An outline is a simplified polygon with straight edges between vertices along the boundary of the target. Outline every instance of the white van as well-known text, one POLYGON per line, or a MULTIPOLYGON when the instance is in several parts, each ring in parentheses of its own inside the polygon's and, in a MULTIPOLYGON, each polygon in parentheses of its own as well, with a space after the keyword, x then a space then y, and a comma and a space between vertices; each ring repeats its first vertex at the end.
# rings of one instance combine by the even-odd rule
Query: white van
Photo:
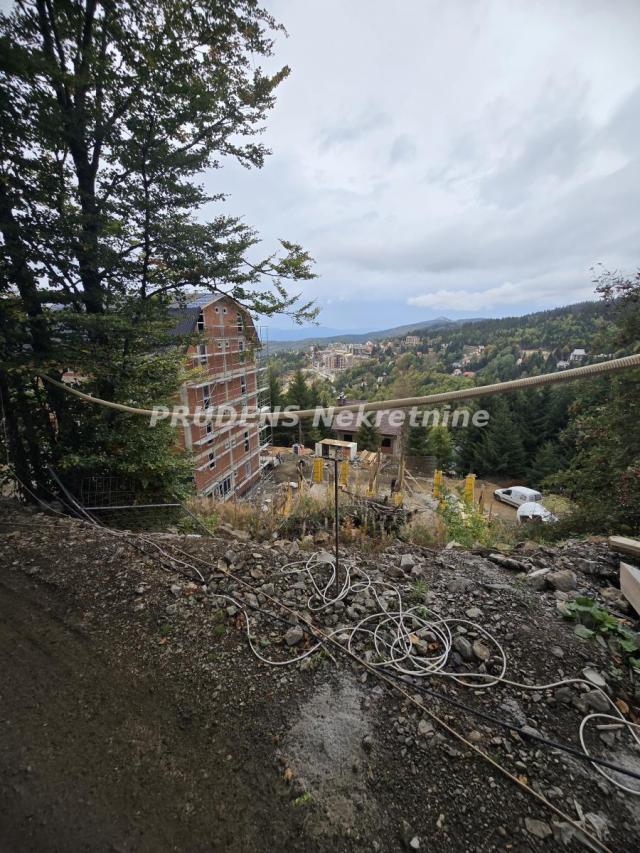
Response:
POLYGON ((542 496, 540 492, 526 487, 518 486, 497 489, 493 492, 495 500, 512 505, 517 508, 523 504, 529 502, 542 503, 542 496))

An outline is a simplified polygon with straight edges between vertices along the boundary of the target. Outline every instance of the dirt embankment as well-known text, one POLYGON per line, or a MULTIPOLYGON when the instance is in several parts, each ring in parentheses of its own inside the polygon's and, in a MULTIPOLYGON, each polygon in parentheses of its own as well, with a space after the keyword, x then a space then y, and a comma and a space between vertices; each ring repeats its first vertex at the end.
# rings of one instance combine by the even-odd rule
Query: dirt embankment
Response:
MULTIPOLYGON (((265 546, 213 538, 150 537, 144 553, 107 532, 5 506, 0 537, 0 724, 0 849, 13 853, 61 851, 398 851, 541 851, 585 849, 568 825, 493 769, 395 692, 341 658, 317 654, 287 668, 263 663, 249 650, 242 607, 248 608, 252 641, 262 656, 279 661, 313 646, 311 638, 285 637, 291 627, 264 615, 273 596, 305 615, 312 587, 305 575, 288 575, 286 564, 298 557, 296 543, 265 546), (206 562, 205 585, 188 582, 179 571, 176 546, 206 562), (254 593, 224 577, 225 566, 252 584, 254 593), (218 597, 232 595, 239 608, 218 597)), ((589 546, 575 559, 570 549, 536 549, 516 554, 515 565, 501 565, 485 555, 405 547, 398 543, 377 556, 352 555, 354 569, 395 587, 410 601, 428 609, 434 619, 453 615, 489 627, 508 653, 509 674, 519 681, 548 682, 593 668, 603 675, 611 696, 625 701, 632 714, 640 696, 605 647, 578 637, 557 610, 558 589, 534 571, 543 566, 562 571, 573 559, 576 585, 566 596, 585 591, 597 595, 615 582, 615 560, 602 545, 589 546)), ((623 795, 583 763, 450 705, 452 699, 574 745, 589 688, 532 691, 502 688, 474 693, 444 678, 435 685, 444 699, 423 698, 428 707, 570 816, 601 836, 611 850, 632 850, 640 829, 639 799, 623 795)), ((499 661, 480 652, 478 631, 471 626, 458 633, 450 667, 469 672, 494 671, 499 661)), ((313 618, 327 630, 340 630, 371 612, 372 595, 357 593, 313 618)), ((637 760, 621 733, 607 744, 594 735, 593 753, 637 760)), ((373 659, 365 636, 357 640, 357 653, 373 659)))

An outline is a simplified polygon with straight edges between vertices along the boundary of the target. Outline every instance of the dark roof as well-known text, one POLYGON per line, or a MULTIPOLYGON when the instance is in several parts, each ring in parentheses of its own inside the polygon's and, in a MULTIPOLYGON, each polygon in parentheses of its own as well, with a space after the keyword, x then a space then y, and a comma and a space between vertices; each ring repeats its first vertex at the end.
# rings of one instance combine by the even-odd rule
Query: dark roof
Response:
MULTIPOLYGON (((386 436, 399 436, 402 431, 402 425, 389 424, 390 417, 403 410, 382 410, 380 411, 371 413, 368 417, 369 422, 376 424, 381 435, 386 436)), ((333 432, 339 432, 356 433, 361 423, 359 412, 341 412, 333 417, 331 428, 333 432)))
POLYGON ((197 319, 200 311, 199 307, 177 306, 169 309, 169 316, 174 320, 174 324, 170 331, 171 335, 177 337, 191 334, 195 331, 197 319))
POLYGON ((170 336, 179 337, 195 333, 197 322, 201 309, 210 304, 221 300, 226 299, 247 317, 249 321, 246 325, 246 332, 248 336, 253 338, 258 346, 260 346, 259 336, 250 313, 246 308, 238 303, 230 295, 223 293, 215 293, 205 292, 191 295, 185 304, 174 303, 169 309, 169 316, 174 319, 175 324, 170 331, 170 336))

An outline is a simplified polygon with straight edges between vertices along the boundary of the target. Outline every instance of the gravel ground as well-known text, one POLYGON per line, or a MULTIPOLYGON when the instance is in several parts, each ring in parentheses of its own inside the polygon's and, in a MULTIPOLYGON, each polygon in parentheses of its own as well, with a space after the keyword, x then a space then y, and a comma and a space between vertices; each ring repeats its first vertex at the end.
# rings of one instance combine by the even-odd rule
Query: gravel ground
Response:
MULTIPOLYGON (((587 849, 571 827, 445 731, 404 697, 340 654, 317 653, 289 667, 259 662, 248 645, 243 608, 249 613, 252 641, 262 656, 281 661, 312 647, 315 640, 293 628, 291 610, 306 617, 310 585, 303 575, 284 575, 281 566, 300 557, 297 543, 259 544, 233 539, 149 535, 142 545, 77 522, 36 513, 4 503, 0 531, 0 651, 3 675, 0 688, 0 850, 12 851, 360 851, 546 851, 587 849), (185 578, 178 547, 203 569, 205 585, 185 578), (289 607, 272 620, 274 597, 289 607), (223 574, 229 569, 253 590, 223 574), (239 605, 217 597, 229 594, 239 605)), ((616 590, 617 562, 604 543, 573 543, 552 549, 526 545, 510 556, 449 550, 438 552, 396 544, 379 554, 350 553, 356 571, 397 586, 406 601, 426 607, 430 614, 468 619, 492 631, 507 651, 510 678, 531 683, 548 682, 592 669, 604 678, 609 694, 637 714, 640 690, 604 643, 579 638, 557 608, 577 593, 596 595, 624 609, 616 590)), ((640 798, 622 794, 581 761, 455 708, 445 700, 422 696, 423 704, 616 851, 635 850, 640 826, 640 798)), ((576 747, 579 721, 598 701, 586 685, 534 692, 505 686, 475 693, 449 680, 433 679, 429 684, 441 694, 576 747)), ((486 657, 478 629, 460 624, 448 669, 496 672, 496 654, 486 657)), ((319 627, 340 633, 377 607, 365 590, 313 618, 319 627)), ((593 753, 640 768, 640 756, 623 733, 589 736, 593 753)), ((357 652, 375 662, 370 642, 357 640, 357 652)))

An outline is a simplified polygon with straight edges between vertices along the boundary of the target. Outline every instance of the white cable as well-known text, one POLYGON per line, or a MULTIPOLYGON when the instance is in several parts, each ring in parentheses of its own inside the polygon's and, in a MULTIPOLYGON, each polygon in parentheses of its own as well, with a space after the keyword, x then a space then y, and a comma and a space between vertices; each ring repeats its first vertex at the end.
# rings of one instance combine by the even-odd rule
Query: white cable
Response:
MULTIPOLYGON (((291 562, 281 567, 279 574, 289 575, 306 572, 314 589, 306 605, 311 612, 319 612, 346 598, 349 594, 371 590, 380 608, 354 625, 326 633, 327 637, 347 635, 346 647, 350 653, 359 656, 353 649, 354 635, 363 633, 372 637, 376 653, 380 659, 368 664, 373 667, 391 667, 401 674, 420 677, 448 677, 463 686, 478 690, 504 684, 526 690, 542 691, 572 684, 585 684, 602 693, 616 714, 589 713, 582 719, 578 734, 582 749, 587 758, 591 758, 584 736, 586 724, 595 719, 611 720, 627 730, 640 749, 640 725, 627 720, 605 691, 585 678, 564 679, 547 684, 524 684, 506 678, 507 656, 499 641, 483 627, 469 620, 449 617, 430 620, 416 611, 425 610, 420 605, 404 609, 400 590, 390 583, 372 580, 362 569, 365 581, 352 581, 353 560, 344 560, 341 564, 345 579, 337 594, 330 594, 336 585, 336 567, 334 558, 327 554, 323 556, 314 553, 306 560, 291 562), (501 659, 500 674, 453 672, 444 670, 454 645, 449 625, 469 624, 496 647, 501 659), (442 648, 433 657, 410 654, 420 633, 432 635, 442 648), (397 599, 397 609, 389 610, 375 587, 382 587, 397 599), (329 581, 319 583, 312 572, 319 566, 330 567, 329 581), (363 626, 378 619, 378 624, 372 629, 363 626), (468 679, 482 680, 480 685, 470 684, 468 679), (384 631, 391 632, 391 638, 384 637, 384 631), (411 660, 411 669, 404 665, 411 660)), ((280 661, 266 658, 255 647, 252 640, 250 621, 246 606, 228 594, 215 593, 216 597, 227 600, 240 609, 245 619, 247 639, 252 652, 257 658, 268 665, 285 666, 302 661, 324 646, 322 640, 300 655, 280 661)), ((155 541, 139 534, 133 534, 140 541, 153 546, 166 558, 196 573, 203 584, 205 578, 196 566, 166 551, 155 541)), ((633 789, 616 780, 600 766, 592 762, 592 766, 616 788, 640 797, 640 789, 633 789)), ((96 527, 118 537, 128 538, 132 534, 98 525, 95 521, 79 519, 81 523, 96 527)), ((22 484, 43 506, 61 516, 65 514, 48 506, 26 486, 22 484)))
MULTIPOLYGON (((314 589, 306 604, 310 612, 319 612, 344 599, 351 593, 371 591, 380 609, 362 619, 354 625, 331 632, 329 636, 346 636, 346 647, 350 653, 358 655, 353 645, 356 635, 363 634, 372 639, 377 660, 368 662, 371 667, 391 668, 403 675, 418 677, 440 677, 450 679, 467 688, 483 690, 502 684, 524 690, 543 691, 574 684, 586 685, 604 695, 615 714, 587 714, 581 722, 578 734, 582 749, 587 758, 592 757, 585 741, 585 728, 589 721, 599 718, 609 720, 625 727, 635 743, 640 749, 640 725, 626 720, 622 713, 605 691, 585 678, 568 678, 546 684, 526 684, 506 678, 507 655, 499 641, 484 627, 470 620, 451 617, 427 619, 420 605, 404 609, 400 589, 389 583, 374 580, 360 569, 366 580, 352 582, 353 561, 341 562, 345 581, 335 595, 336 568, 334 559, 328 554, 324 557, 314 554, 306 560, 286 564, 279 572, 284 575, 306 573, 314 589), (470 626, 490 642, 498 652, 500 663, 498 675, 474 672, 452 672, 445 669, 454 646, 451 628, 454 624, 470 626), (426 635, 431 635, 436 642, 437 648, 433 655, 414 654, 415 646, 426 635), (330 569, 328 581, 318 581, 312 571, 319 566, 324 566, 330 569), (390 609, 378 591, 377 587, 392 593, 396 601, 395 609, 390 609), (470 680, 483 682, 474 685, 470 680)), ((592 766, 617 788, 640 797, 640 790, 629 787, 616 780, 602 767, 592 762, 592 766)))

